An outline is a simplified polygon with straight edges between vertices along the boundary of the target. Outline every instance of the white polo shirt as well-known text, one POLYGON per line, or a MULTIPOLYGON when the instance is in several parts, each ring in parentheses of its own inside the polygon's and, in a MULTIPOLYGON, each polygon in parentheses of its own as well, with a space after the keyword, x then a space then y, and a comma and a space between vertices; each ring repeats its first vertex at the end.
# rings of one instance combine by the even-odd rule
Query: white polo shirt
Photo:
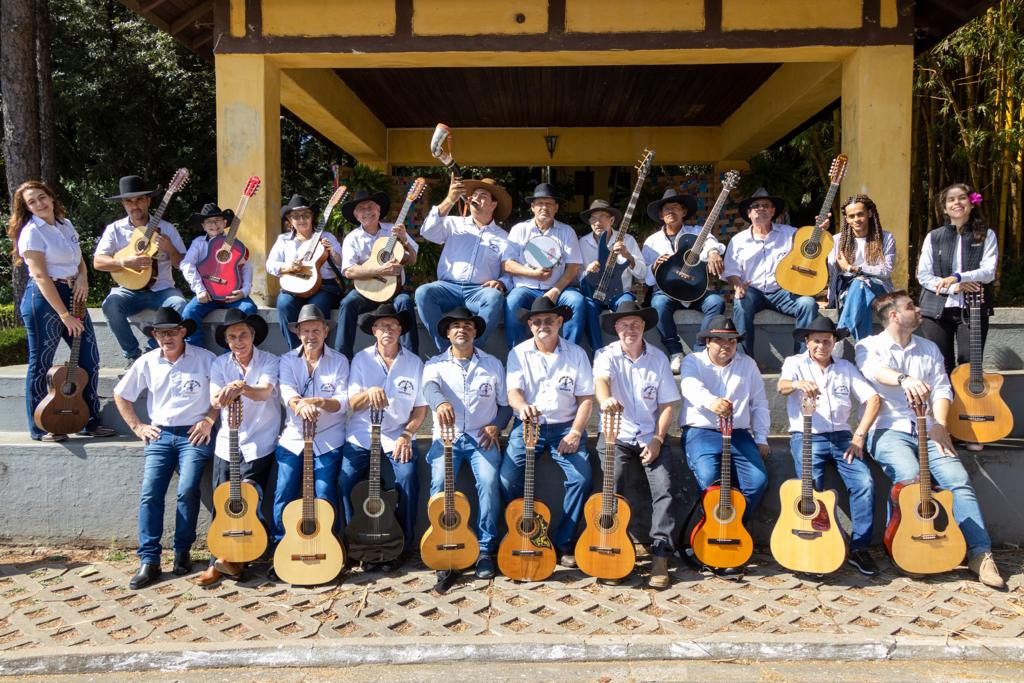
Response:
POLYGON ((150 424, 157 426, 176 427, 195 425, 206 416, 210 409, 210 371, 215 358, 214 354, 203 348, 186 344, 183 354, 173 363, 164 358, 162 351, 158 348, 143 354, 130 368, 115 386, 114 393, 125 400, 134 402, 144 390, 148 392, 147 399, 147 409, 150 424))
MULTIPOLYGON (((682 235, 689 234, 698 235, 702 226, 684 224, 674 236, 667 235, 664 225, 656 232, 650 235, 645 241, 643 247, 643 255, 645 260, 650 266, 647 272, 646 281, 647 286, 656 286, 653 264, 660 256, 675 253, 677 249, 677 242, 682 235)), ((706 263, 711 251, 717 251, 721 254, 725 253, 726 247, 719 242, 715 236, 709 233, 702 248, 700 260, 706 263)))
POLYGON ((636 360, 631 359, 623 350, 621 342, 615 341, 599 350, 594 358, 594 378, 605 378, 610 381, 611 393, 623 406, 622 417, 618 440, 635 445, 646 445, 655 434, 658 406, 681 400, 680 394, 673 377, 668 358, 663 351, 644 343, 644 350, 636 360))
POLYGON ((78 234, 70 220, 58 219, 56 225, 47 224, 44 220, 34 216, 21 229, 17 245, 18 253, 23 259, 26 252, 31 251, 43 253, 48 276, 55 279, 76 278, 82 257, 78 234))
POLYGON ((280 445, 294 454, 302 454, 304 443, 302 436, 302 419, 287 405, 293 397, 320 397, 338 400, 342 404, 338 412, 320 411, 313 447, 315 455, 324 454, 339 448, 344 444, 346 431, 347 391, 349 372, 349 362, 344 355, 325 345, 323 352, 312 374, 308 371, 301 347, 290 351, 280 357, 279 368, 279 389, 285 409, 285 427, 279 440, 280 445))
POLYGON ((441 216, 436 206, 429 212, 420 229, 420 236, 432 242, 444 245, 437 266, 437 279, 456 283, 479 284, 492 280, 502 280, 509 286, 512 279, 503 276, 501 263, 516 253, 510 245, 508 233, 493 222, 482 228, 477 227, 471 216, 441 216))
MULTIPOLYGON (((191 289, 197 296, 207 291, 197 268, 198 264, 206 258, 209 252, 210 238, 204 234, 194 239, 188 249, 180 264, 180 268, 191 289)), ((252 263, 247 259, 241 266, 242 281, 240 288, 244 295, 248 296, 251 290, 253 269, 252 263)))
MULTIPOLYGON (((435 382, 453 409, 455 416, 456 440, 464 433, 475 439, 480 430, 493 422, 500 406, 508 405, 504 368, 497 358, 476 348, 466 368, 452 356, 450 349, 429 359, 425 365, 423 373, 423 384, 435 382)), ((433 440, 440 439, 440 426, 435 412, 433 422, 433 440)))
POLYGON ((738 276, 741 281, 767 294, 777 291, 781 288, 776 279, 775 272, 778 265, 790 252, 796 228, 785 224, 774 224, 765 239, 753 237, 752 228, 748 228, 736 234, 730 239, 724 259, 724 268, 721 279, 726 280, 732 276, 738 276))
MULTIPOLYGON (((130 239, 135 227, 131 225, 129 217, 125 217, 107 225, 96 247, 95 253, 103 255, 112 256, 130 244, 130 239)), ((162 250, 158 250, 155 257, 157 269, 157 275, 156 279, 149 289, 155 292, 174 287, 172 268, 169 257, 162 250)), ((176 250, 181 254, 186 254, 186 248, 174 225, 162 219, 158 225, 161 236, 169 239, 176 250)))
POLYGON ((754 360, 748 356, 738 353, 726 367, 718 367, 710 360, 707 349, 700 352, 688 354, 683 361, 680 374, 682 405, 680 416, 680 425, 718 430, 719 426, 719 417, 709 409, 716 398, 724 398, 733 402, 733 428, 750 430, 756 443, 766 445, 770 426, 770 412, 763 380, 754 360))
MULTIPOLYGON (((375 344, 355 354, 352 361, 348 392, 350 396, 372 387, 383 388, 388 399, 388 406, 384 413, 381 428, 381 444, 385 453, 393 451, 395 441, 405 428, 415 407, 427 405, 422 397, 421 384, 423 364, 419 357, 402 347, 390 369, 386 365, 375 344)), ((348 442, 369 450, 371 425, 369 405, 363 409, 352 413, 348 423, 348 442)))
MULTIPOLYGON (((298 255, 307 253, 306 250, 311 248, 308 244, 309 240, 305 241, 299 241, 294 230, 289 230, 279 235, 266 260, 266 273, 279 277, 283 268, 290 267, 298 255)), ((323 231, 322 238, 326 240, 334 253, 342 254, 342 248, 336 237, 331 232, 323 231)), ((330 256, 320 268, 320 274, 323 279, 336 279, 336 275, 330 264, 330 256)))
MULTIPOLYGON (((631 288, 633 278, 643 279, 647 271, 645 259, 638 244, 633 236, 627 233, 622 237, 627 250, 633 257, 635 262, 633 268, 623 270, 621 275, 623 290, 628 292, 631 288)), ((584 271, 587 265, 595 261, 599 261, 599 247, 594 232, 593 231, 579 239, 582 266, 579 272, 579 280, 583 280, 587 275, 584 271)), ((618 256, 615 261, 620 265, 624 264, 628 261, 622 256, 618 256)), ((605 264, 601 262, 601 268, 605 264)))
POLYGON ((546 354, 538 350, 534 339, 530 338, 514 347, 508 357, 508 368, 506 382, 508 390, 518 389, 523 392, 526 402, 538 408, 549 425, 570 422, 575 419, 578 407, 576 397, 581 396, 590 396, 594 395, 593 376, 590 363, 582 348, 560 337, 554 353, 546 354))
MULTIPOLYGON (((370 257, 373 245, 378 239, 390 237, 394 226, 392 223, 380 223, 376 234, 371 234, 365 231, 361 225, 347 234, 343 240, 341 253, 342 257, 341 269, 343 273, 348 268, 366 263, 370 257)), ((408 240, 408 249, 414 253, 418 253, 418 244, 410 236, 408 240)), ((403 268, 400 282, 405 282, 405 273, 403 268)))
MULTIPOLYGON (((239 449, 244 461, 249 462, 273 454, 281 427, 281 408, 278 396, 279 357, 254 347, 252 360, 244 371, 230 351, 217 357, 212 364, 210 375, 210 398, 229 383, 242 379, 250 386, 271 386, 271 395, 264 401, 255 401, 243 395, 240 400, 242 405, 242 419, 238 432, 239 449)), ((215 455, 221 459, 229 461, 228 409, 224 407, 221 411, 221 425, 215 445, 215 455)))
POLYGON ((534 218, 513 226, 509 234, 509 240, 513 248, 504 260, 513 260, 525 266, 524 247, 533 238, 539 236, 548 236, 559 244, 561 250, 557 257, 557 263, 552 267, 550 275, 544 280, 518 275, 512 275, 513 286, 547 291, 563 276, 567 264, 581 264, 582 260, 578 238, 573 228, 556 220, 547 230, 542 230, 536 223, 534 218))
MULTIPOLYGON (((822 434, 850 430, 849 420, 852 412, 852 397, 856 396, 858 403, 862 405, 878 393, 853 364, 843 359, 836 359, 824 370, 805 352, 785 358, 779 380, 808 381, 818 386, 820 391, 812 419, 812 434, 822 434)), ((787 409, 791 432, 803 432, 802 400, 802 392, 794 391, 787 396, 787 409)))

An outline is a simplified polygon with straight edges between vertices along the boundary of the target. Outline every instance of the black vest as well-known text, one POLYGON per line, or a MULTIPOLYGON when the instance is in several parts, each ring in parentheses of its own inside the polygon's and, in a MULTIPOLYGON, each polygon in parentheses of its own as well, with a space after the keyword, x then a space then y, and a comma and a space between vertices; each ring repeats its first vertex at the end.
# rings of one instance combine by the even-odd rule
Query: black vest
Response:
MULTIPOLYGON (((931 241, 932 261, 932 274, 941 278, 948 277, 954 273, 953 261, 957 245, 959 242, 963 272, 974 270, 980 266, 984 250, 985 236, 979 241, 975 241, 973 230, 960 235, 955 226, 948 224, 932 231, 927 238, 931 241)), ((932 318, 938 318, 942 315, 948 295, 937 293, 922 287, 919 305, 923 315, 932 318)), ((984 288, 985 314, 992 315, 992 289, 987 283, 984 288)))

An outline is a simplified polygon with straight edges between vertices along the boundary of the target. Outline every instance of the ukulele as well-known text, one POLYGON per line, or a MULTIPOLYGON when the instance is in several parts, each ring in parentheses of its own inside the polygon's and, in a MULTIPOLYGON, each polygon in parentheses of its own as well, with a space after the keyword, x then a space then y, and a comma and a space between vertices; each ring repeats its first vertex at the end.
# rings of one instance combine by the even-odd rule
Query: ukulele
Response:
POLYGON ((320 269, 325 262, 329 262, 340 283, 343 277, 328 254, 326 248, 321 241, 325 227, 334 209, 348 191, 347 186, 341 185, 334 192, 328 201, 318 225, 309 240, 304 243, 302 250, 293 263, 280 271, 279 282, 281 289, 296 297, 305 298, 311 297, 318 292, 322 284, 320 269))
POLYGON ((126 246, 112 255, 115 260, 132 258, 138 256, 147 256, 154 260, 150 265, 137 269, 123 267, 118 271, 110 273, 112 277, 120 286, 133 290, 141 290, 150 286, 157 277, 157 259, 158 249, 154 234, 159 233, 159 223, 174 194, 180 191, 189 178, 188 168, 179 168, 174 175, 162 200, 155 212, 151 213, 149 221, 145 227, 135 227, 126 246))
POLYGON ((355 561, 376 564, 388 562, 400 556, 405 544, 404 534, 396 516, 398 493, 395 489, 381 491, 381 462, 382 458, 381 431, 384 410, 370 407, 371 435, 369 467, 367 479, 356 484, 351 493, 353 515, 345 530, 344 535, 349 557, 355 561))
POLYGON ((209 529, 207 539, 208 548, 214 557, 233 563, 244 563, 258 559, 267 548, 268 540, 266 531, 258 516, 260 498, 258 488, 250 482, 241 480, 240 471, 241 458, 238 436, 243 410, 241 399, 237 398, 227 406, 227 419, 230 465, 229 480, 219 485, 213 494, 213 508, 216 512, 209 529))
POLYGON ((953 516, 953 495, 951 491, 939 489, 932 484, 929 464, 927 422, 928 403, 913 401, 911 405, 916 415, 919 464, 919 476, 916 481, 896 483, 891 492, 892 514, 884 535, 885 546, 897 566, 910 573, 927 574, 941 573, 956 568, 966 556, 966 541, 953 516))
POLYGON ((444 463, 445 467, 444 490, 432 496, 427 505, 427 514, 431 524, 421 539, 420 550, 422 560, 428 568, 436 570, 458 570, 466 568, 475 563, 479 554, 479 543, 473 531, 469 528, 470 504, 464 494, 455 490, 452 448, 455 437, 454 425, 441 425, 440 430, 444 451, 444 463))
POLYGON ((957 366, 951 374, 950 380, 954 390, 954 396, 949 414, 948 432, 956 439, 976 443, 988 443, 1007 437, 1013 428, 1013 416, 1000 394, 1004 379, 999 373, 983 373, 982 309, 984 296, 982 292, 970 292, 963 295, 969 310, 970 344, 970 362, 957 366))
POLYGON ((813 487, 812 464, 812 423, 816 400, 805 393, 800 401, 803 420, 803 436, 801 460, 802 478, 786 480, 782 485, 779 492, 781 502, 780 515, 771 534, 770 546, 772 554, 780 565, 792 571, 822 574, 834 572, 841 567, 846 558, 847 551, 845 535, 835 519, 836 495, 834 490, 815 491, 813 487))
MULTIPOLYGON (((352 281, 356 290, 366 298, 376 302, 385 302, 391 300, 399 291, 401 284, 401 274, 359 279, 352 281)), ((395 235, 382 236, 373 243, 368 263, 379 265, 383 265, 393 260, 401 262, 405 254, 405 248, 399 244, 395 235)), ((422 194, 426 187, 426 182, 423 177, 418 177, 411 184, 400 212, 395 221, 395 225, 404 225, 408 213, 413 204, 422 194)))
POLYGON ((211 299, 215 301, 224 301, 234 292, 242 288, 242 267, 249 257, 249 251, 242 242, 236 239, 238 230, 249 200, 257 191, 261 183, 259 176, 251 176, 246 184, 226 235, 220 235, 211 240, 208 249, 207 255, 197 266, 197 270, 211 299))
POLYGON ((603 467, 603 487, 601 493, 592 495, 585 505, 584 514, 587 525, 576 544, 575 555, 579 569, 589 575, 601 579, 621 579, 632 571, 636 560, 634 546, 627 532, 631 511, 625 498, 616 494, 614 472, 615 444, 621 421, 621 412, 609 412, 602 413, 602 427, 604 440, 603 467))
POLYGON ((598 238, 598 261, 603 261, 603 265, 599 271, 586 274, 580 285, 584 295, 602 302, 615 299, 623 293, 622 273, 628 266, 627 260, 620 263, 618 257, 610 248, 615 244, 622 242, 627 232, 644 182, 650 171, 655 152, 645 148, 642 157, 636 165, 637 179, 626 210, 617 230, 612 233, 607 231, 598 238))
POLYGON ((703 518, 699 521, 693 530, 690 541, 695 555, 704 565, 715 568, 732 568, 744 565, 751 557, 753 550, 753 540, 743 525, 742 518, 747 504, 743 494, 731 486, 731 447, 732 417, 719 417, 719 427, 722 434, 722 449, 720 483, 707 488, 702 497, 703 518))
MULTIPOLYGON (((47 372, 48 393, 35 408, 33 416, 35 423, 40 429, 53 434, 75 434, 85 429, 90 418, 90 410, 82 394, 89 381, 89 376, 86 370, 78 365, 83 331, 79 336, 73 337, 69 359, 64 365, 54 366, 47 372)), ((81 322, 85 316, 83 302, 73 299, 71 315, 81 322)))
POLYGON ((556 563, 556 555, 549 537, 550 511, 544 503, 535 499, 535 449, 539 436, 539 424, 533 417, 522 421, 525 453, 524 496, 510 502, 506 508, 505 515, 508 531, 498 548, 497 563, 502 574, 515 581, 542 581, 553 573, 556 563))
POLYGON ((302 498, 288 503, 283 512, 282 519, 285 535, 275 551, 273 565, 278 576, 292 585, 316 585, 331 581, 339 574, 344 564, 344 551, 332 532, 335 516, 334 508, 327 500, 315 498, 313 441, 316 431, 316 420, 302 419, 302 427, 304 444, 302 498))
POLYGON ((778 265, 775 272, 776 278, 781 287, 794 294, 801 296, 814 296, 821 292, 828 284, 827 256, 833 249, 833 236, 822 229, 847 168, 848 157, 841 153, 833 161, 829 172, 830 186, 813 226, 806 226, 799 229, 794 236, 791 250, 778 265))
POLYGON ((667 295, 684 303, 690 303, 699 299, 705 294, 708 288, 708 280, 707 263, 700 259, 706 240, 717 221, 728 197, 729 192, 736 187, 739 181, 739 173, 729 170, 722 181, 722 188, 716 201, 709 213, 701 230, 697 235, 687 234, 680 234, 677 240, 675 253, 662 263, 654 266, 655 279, 659 288, 667 295))

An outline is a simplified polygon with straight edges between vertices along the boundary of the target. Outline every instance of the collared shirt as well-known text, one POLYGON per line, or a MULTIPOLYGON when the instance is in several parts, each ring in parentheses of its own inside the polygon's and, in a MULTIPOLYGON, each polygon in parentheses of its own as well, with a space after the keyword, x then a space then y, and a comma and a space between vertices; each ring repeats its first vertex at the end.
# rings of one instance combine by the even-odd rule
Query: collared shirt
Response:
POLYGON ((157 426, 177 427, 195 425, 207 415, 210 409, 210 371, 215 358, 214 354, 203 348, 185 344, 184 352, 174 363, 168 361, 159 348, 147 352, 137 360, 115 386, 114 393, 125 400, 134 402, 144 390, 148 392, 147 399, 147 409, 150 424, 157 426))
POLYGON ((437 266, 437 279, 458 283, 479 284, 492 280, 502 280, 510 289, 511 279, 503 276, 501 263, 515 254, 514 248, 510 246, 508 233, 493 222, 482 228, 477 227, 471 216, 441 216, 436 206, 429 212, 420 229, 420 236, 432 242, 444 245, 437 266))
MULTIPOLYGON (((676 252, 678 239, 683 235, 688 234, 696 235, 700 233, 702 226, 684 224, 676 234, 670 237, 666 232, 664 225, 656 232, 647 237, 643 246, 643 257, 649 266, 646 277, 646 284, 651 287, 656 285, 653 266, 658 257, 667 254, 671 255, 676 252)), ((712 250, 721 254, 725 253, 726 247, 719 242, 716 237, 709 233, 702 248, 700 260, 706 263, 712 250)))
MULTIPOLYGON (((984 242, 981 262, 977 269, 970 271, 963 271, 963 260, 961 250, 961 240, 957 237, 953 258, 954 273, 960 273, 962 282, 977 282, 985 284, 994 282, 998 260, 998 249, 996 234, 989 228, 984 242)), ((933 273, 933 254, 931 233, 924 239, 917 269, 917 277, 922 287, 937 292, 938 282, 943 278, 933 273)), ((949 295, 946 299, 945 307, 962 307, 964 302, 957 283, 948 289, 949 295)))
MULTIPOLYGON (((929 340, 913 335, 908 345, 904 347, 886 332, 864 338, 856 346, 857 363, 864 376, 873 386, 883 399, 880 410, 873 429, 895 429, 908 433, 916 433, 916 416, 901 387, 884 385, 876 380, 876 372, 882 368, 890 368, 928 383, 932 389, 930 399, 932 403, 944 398, 952 401, 953 391, 945 369, 944 359, 937 345, 929 340)), ((929 429, 933 421, 929 411, 928 419, 929 429)))
POLYGON ((712 429, 719 429, 719 417, 709 409, 711 405, 717 398, 724 398, 733 402, 733 427, 739 429, 750 429, 756 443, 766 444, 770 426, 770 412, 763 380, 754 360, 743 354, 737 354, 727 366, 719 367, 711 361, 707 349, 697 353, 688 354, 683 361, 680 374, 682 405, 680 416, 680 425, 712 429))
MULTIPOLYGON (((110 256, 114 256, 118 251, 130 245, 130 239, 135 227, 131 225, 130 220, 127 216, 106 226, 105 230, 96 246, 95 253, 110 256)), ((156 257, 157 275, 156 279, 149 289, 155 292, 174 287, 171 262, 166 253, 161 250, 157 250, 156 257)), ((174 225, 162 219, 158 225, 161 236, 169 240, 176 250, 181 254, 186 254, 186 248, 174 225)), ((144 230, 146 226, 140 226, 144 230)))
MULTIPOLYGON (((212 365, 210 373, 210 398, 229 383, 242 379, 250 386, 271 386, 271 393, 265 401, 255 401, 243 395, 240 399, 242 406, 242 418, 238 432, 239 451, 244 460, 248 462, 270 455, 274 452, 281 425, 281 408, 278 395, 279 356, 254 348, 252 357, 246 369, 241 366, 230 351, 216 358, 212 365)), ((221 426, 215 443, 215 456, 230 461, 229 445, 228 409, 224 407, 221 411, 221 426)))
MULTIPOLYGON (((466 367, 458 360, 453 357, 450 349, 429 359, 424 367, 423 384, 435 382, 451 406, 455 415, 456 440, 464 433, 475 439, 480 430, 493 422, 498 412, 498 407, 508 405, 504 368, 497 358, 479 349, 474 349, 474 353, 466 367)), ((433 422, 433 440, 440 439, 440 428, 435 412, 433 422)))
POLYGON ((33 216, 21 229, 17 244, 18 254, 23 257, 27 251, 39 252, 43 254, 48 276, 57 279, 73 278, 77 276, 82 257, 78 234, 70 220, 58 218, 56 226, 46 223, 43 219, 33 216))
MULTIPOLYGON (((385 453, 393 451, 395 441, 405 428, 415 407, 427 405, 422 397, 421 382, 423 371, 423 363, 420 358, 403 347, 389 370, 375 344, 357 353, 353 357, 349 382, 349 396, 373 387, 383 388, 388 401, 381 424, 381 445, 385 453)), ((348 442, 366 449, 370 448, 370 432, 371 428, 370 411, 369 406, 351 414, 348 424, 348 442)))
POLYGON ((509 241, 512 247, 503 260, 513 260, 525 266, 524 247, 533 238, 539 236, 550 237, 560 245, 560 252, 548 278, 543 280, 519 275, 512 276, 513 286, 524 287, 546 291, 552 287, 563 275, 568 264, 582 264, 579 240, 573 228, 556 220, 547 230, 542 230, 536 223, 534 218, 513 226, 509 234, 509 241))
POLYGON ((313 447, 315 455, 325 454, 341 447, 345 443, 349 361, 344 355, 325 345, 320 358, 312 373, 308 371, 302 348, 292 350, 280 356, 279 371, 279 389, 286 416, 285 426, 278 443, 292 453, 301 454, 304 446, 301 418, 287 405, 293 397, 320 397, 339 400, 341 406, 338 412, 320 411, 313 447))
MULTIPOLYGON (((180 264, 180 268, 191 289, 197 296, 207 291, 197 268, 198 264, 206 258, 209 252, 210 238, 205 234, 193 240, 180 264)), ((247 297, 251 291, 253 267, 250 261, 246 260, 241 266, 242 278, 240 290, 247 297)))
MULTIPOLYGON (((380 223, 378 231, 374 234, 367 233, 361 225, 354 229, 346 235, 342 243, 341 255, 342 259, 341 268, 342 273, 348 268, 364 264, 370 257, 374 243, 381 238, 386 238, 391 236, 394 223, 380 223)), ((408 249, 414 253, 418 253, 418 245, 415 240, 410 237, 408 241, 408 249)), ((405 282, 405 273, 403 268, 401 275, 401 282, 405 282)))
MULTIPOLYGON (((882 231, 882 258, 878 263, 872 264, 867 262, 866 250, 867 238, 854 236, 854 257, 851 265, 860 269, 862 274, 879 278, 885 285, 887 291, 892 291, 893 287, 891 276, 895 264, 896 256, 895 240, 892 234, 886 231, 882 231)), ((834 235, 833 248, 826 259, 830 266, 837 269, 837 260, 840 248, 840 235, 834 235)))
POLYGON ((658 406, 679 401, 681 396, 673 378, 668 358, 664 352, 645 343, 641 354, 635 361, 623 350, 621 342, 615 341, 599 350, 596 355, 593 370, 595 378, 607 378, 610 382, 611 394, 624 406, 618 440, 629 444, 642 445, 648 444, 656 431, 658 406))
MULTIPOLYGON (((812 419, 812 433, 819 434, 850 430, 849 420, 852 410, 852 398, 855 394, 859 403, 863 404, 878 393, 872 385, 863 376, 855 365, 843 359, 836 359, 824 370, 805 352, 785 358, 779 380, 808 381, 817 385, 820 391, 812 419)), ((802 392, 794 391, 787 396, 787 408, 791 432, 803 431, 802 392)))
MULTIPOLYGON (((295 231, 289 230, 279 235, 266 260, 266 273, 275 276, 280 276, 282 269, 289 267, 300 254, 304 255, 311 248, 308 244, 309 240, 303 241, 299 240, 295 231)), ((333 252, 338 254, 342 253, 341 245, 333 234, 325 230, 322 234, 322 238, 327 240, 333 252)), ((336 275, 330 264, 331 257, 329 257, 320 268, 320 274, 323 279, 336 279, 336 275)))
POLYGON ((730 239, 724 259, 724 269, 721 278, 725 280, 732 276, 738 276, 742 283, 746 283, 764 293, 773 293, 781 288, 776 279, 775 272, 778 265, 790 252, 796 228, 788 225, 773 223, 771 230, 763 240, 753 235, 752 228, 748 228, 736 234, 730 239))
POLYGON ((508 357, 508 368, 506 382, 508 390, 518 389, 523 392, 526 402, 537 407, 544 416, 548 424, 558 424, 570 422, 576 418, 578 406, 577 396, 592 396, 594 392, 592 368, 585 352, 577 345, 560 338, 554 353, 546 354, 537 349, 534 338, 530 338, 514 347, 508 357))
MULTIPOLYGON (((627 250, 634 257, 634 267, 623 270, 621 276, 624 291, 630 291, 634 278, 642 280, 647 272, 647 266, 641 250, 635 238, 627 233, 622 237, 627 250)), ((578 279, 582 281, 588 275, 584 271, 588 264, 599 260, 599 246, 595 235, 593 231, 579 239, 582 264, 578 279)), ((622 256, 618 256, 616 260, 617 264, 624 264, 628 261, 622 256)), ((602 261, 601 267, 605 266, 602 261)))

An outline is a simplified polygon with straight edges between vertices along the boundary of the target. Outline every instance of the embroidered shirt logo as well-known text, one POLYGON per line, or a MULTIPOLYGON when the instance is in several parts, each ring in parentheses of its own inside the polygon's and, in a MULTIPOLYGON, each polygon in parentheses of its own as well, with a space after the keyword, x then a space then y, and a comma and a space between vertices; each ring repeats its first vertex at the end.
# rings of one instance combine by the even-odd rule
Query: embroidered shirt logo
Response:
POLYGON ((573 377, 566 375, 562 375, 558 380, 556 385, 559 391, 568 392, 572 392, 574 388, 575 383, 573 377))
POLYGON ((183 382, 181 386, 182 393, 191 395, 196 393, 200 390, 201 386, 200 382, 194 379, 188 379, 183 382))
POLYGON ((646 385, 642 391, 642 395, 643 399, 648 400, 654 400, 657 396, 657 385, 646 385))
POLYGON ((491 384, 486 381, 479 386, 478 391, 478 396, 482 398, 490 398, 493 394, 493 388, 491 384))
POLYGON ((409 396, 414 393, 414 386, 412 382, 406 379, 403 379, 397 383, 397 389, 402 395, 409 396))
POLYGON ((336 387, 334 383, 328 382, 323 382, 320 387, 320 392, 327 394, 332 394, 336 392, 336 387))

